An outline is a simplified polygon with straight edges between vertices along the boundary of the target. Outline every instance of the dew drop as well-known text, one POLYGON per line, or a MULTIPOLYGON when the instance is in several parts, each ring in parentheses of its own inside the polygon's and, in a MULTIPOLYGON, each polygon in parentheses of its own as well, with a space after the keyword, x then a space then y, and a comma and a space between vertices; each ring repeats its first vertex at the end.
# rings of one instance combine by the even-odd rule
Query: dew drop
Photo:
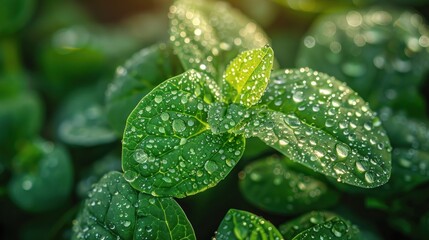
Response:
POLYGON ((172 183, 172 179, 166 176, 165 176, 161 179, 166 183, 172 183))
POLYGON ((129 171, 125 171, 124 175, 123 173, 124 179, 128 182, 133 182, 137 179, 138 175, 135 171, 127 170, 129 171))
POLYGON ((155 101, 155 102, 159 104, 160 103, 162 102, 163 98, 161 95, 157 95, 157 97, 156 95, 154 99, 155 101))
POLYGON ((27 191, 31 189, 33 186, 33 182, 30 180, 26 180, 22 182, 22 188, 27 191))
POLYGON ((374 178, 372 173, 368 172, 366 172, 364 176, 365 177, 365 181, 370 184, 374 183, 374 178))
POLYGON ((163 121, 168 121, 170 116, 169 115, 167 112, 163 112, 163 114, 162 112, 160 116, 163 121))
POLYGON ((280 139, 279 141, 279 145, 284 146, 288 144, 289 142, 288 141, 284 139, 280 139))
POLYGON ((137 149, 134 154, 134 157, 135 161, 141 164, 142 164, 146 163, 149 158, 148 154, 144 152, 145 151, 141 149, 137 149))
POLYGON ((363 164, 362 162, 358 161, 356 161, 355 166, 356 164, 356 169, 360 172, 362 173, 366 171, 366 169, 363 164))
POLYGON ((172 124, 173 130, 177 132, 183 132, 186 128, 186 126, 183 120, 179 119, 175 119, 172 124))
POLYGON ((301 91, 297 91, 293 94, 293 98, 292 96, 294 102, 297 103, 299 103, 303 101, 304 100, 303 97, 303 92, 301 91))
POLYGON ((207 161, 204 166, 205 170, 210 174, 211 174, 217 170, 218 169, 218 165, 215 162, 211 161, 207 161))
POLYGON ((337 143, 335 147, 336 153, 339 158, 342 159, 346 158, 349 154, 350 149, 349 146, 341 143, 337 143))
POLYGON ((228 159, 226 160, 226 164, 229 168, 230 167, 234 166, 235 162, 234 160, 228 159))
POLYGON ((347 232, 348 227, 347 226, 344 222, 340 221, 338 221, 334 223, 331 230, 333 234, 337 237, 342 237, 343 235, 343 233, 347 232))
POLYGON ((156 201, 155 198, 150 198, 149 201, 149 203, 153 205, 153 203, 154 205, 156 201))
POLYGON ((124 227, 128 227, 132 224, 131 223, 130 221, 126 221, 123 223, 124 227))

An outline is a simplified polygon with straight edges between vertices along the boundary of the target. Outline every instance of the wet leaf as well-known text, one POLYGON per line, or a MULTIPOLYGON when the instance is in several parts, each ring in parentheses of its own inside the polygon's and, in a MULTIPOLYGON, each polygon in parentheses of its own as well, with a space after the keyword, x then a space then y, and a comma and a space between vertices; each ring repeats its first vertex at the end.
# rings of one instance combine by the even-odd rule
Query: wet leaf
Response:
POLYGON ((18 154, 14 160, 13 176, 8 186, 9 194, 14 203, 24 210, 32 212, 40 212, 54 209, 59 207, 65 203, 72 189, 73 183, 73 168, 68 153, 62 147, 40 140, 26 144, 18 154))
POLYGON ((196 69, 202 71, 217 81, 220 81, 226 65, 242 51, 256 48, 260 48, 268 44, 267 38, 262 30, 253 22, 236 10, 232 9, 226 2, 212 1, 203 1, 179 0, 174 3, 170 10, 170 40, 172 41, 175 51, 179 57, 185 69, 196 69))
POLYGON ((158 44, 153 46, 143 49, 134 55, 121 66, 117 68, 115 78, 106 91, 106 103, 107 115, 109 122, 118 135, 122 135, 125 127, 127 117, 143 96, 150 92, 156 86, 166 79, 175 76, 183 71, 179 60, 173 55, 172 50, 168 45, 162 44, 158 44))
POLYGON ((297 240, 312 239, 360 239, 359 235, 359 231, 357 227, 353 225, 348 221, 334 214, 327 212, 312 212, 307 214, 303 215, 284 224, 283 224, 278 228, 284 238, 287 239, 297 240))
POLYGON ((110 172, 103 177, 93 188, 84 204, 83 208, 75 221, 73 228, 73 239, 113 239, 188 239, 186 240, 196 239, 192 227, 183 211, 177 203, 172 198, 156 198, 139 192, 132 188, 119 172, 110 172))
POLYGON ((134 188, 151 195, 182 197, 200 192, 215 185, 227 175, 235 165, 242 155, 244 148, 245 139, 241 136, 227 133, 213 134, 207 122, 207 115, 209 108, 209 103, 215 98, 212 93, 216 90, 209 88, 216 85, 203 74, 191 70, 164 82, 144 97, 130 115, 128 119, 123 138, 122 165, 126 178, 134 188))
POLYGON ((244 239, 260 239, 275 240, 279 240, 283 239, 281 235, 277 229, 268 221, 264 219, 249 212, 234 209, 230 209, 222 221, 216 233, 215 239, 220 240, 231 240, 235 239, 239 240, 244 239))
POLYGON ((266 47, 258 49, 241 52, 236 58, 234 58, 225 71, 224 76, 223 93, 228 96, 226 100, 229 102, 233 102, 249 107, 254 105, 259 101, 267 87, 273 63, 274 56, 273 51, 270 47, 266 47))
POLYGON ((308 69, 303 68, 298 70, 277 71, 272 75, 270 83, 261 101, 261 105, 267 108, 254 109, 253 118, 243 129, 246 137, 256 136, 285 155, 290 159, 298 162, 316 171, 335 178, 339 181, 361 187, 375 187, 386 183, 389 178, 391 169, 391 149, 389 141, 379 119, 369 108, 366 102, 347 86, 330 76, 308 69))
POLYGON ((285 161, 273 158, 268 158, 249 164, 240 175, 240 189, 246 199, 253 204, 264 210, 275 213, 288 214, 303 212, 310 210, 327 208, 334 205, 338 200, 338 194, 330 189, 324 182, 302 173, 294 170, 287 166, 285 161))
POLYGON ((402 102, 419 102, 417 86, 424 80, 425 73, 429 70, 428 56, 429 42, 429 31, 422 17, 415 12, 383 7, 374 7, 358 11, 353 10, 322 16, 311 28, 303 40, 297 62, 297 66, 309 67, 326 73, 348 83, 350 87, 360 94, 363 98, 369 102, 372 108, 377 109, 383 106, 390 106, 400 108, 420 115, 424 110, 424 106, 420 106, 419 110, 407 107, 411 105, 402 102))

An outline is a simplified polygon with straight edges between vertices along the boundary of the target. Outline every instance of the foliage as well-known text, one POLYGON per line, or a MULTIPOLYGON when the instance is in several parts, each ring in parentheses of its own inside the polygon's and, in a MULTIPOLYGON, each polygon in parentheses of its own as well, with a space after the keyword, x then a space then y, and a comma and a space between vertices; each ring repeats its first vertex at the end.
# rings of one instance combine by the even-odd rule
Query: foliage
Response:
POLYGON ((411 6, 429 6, 427 1, 377 1, 373 0, 351 1, 326 0, 320 1, 234 1, 234 5, 245 11, 264 26, 259 25, 226 1, 208 0, 176 0, 169 3, 151 1, 135 3, 129 0, 122 4, 131 10, 134 3, 154 11, 113 25, 91 18, 121 12, 115 5, 66 1, 0 0, 0 35, 0 210, 5 217, 0 222, 0 228, 12 229, 1 234, 2 239, 219 239, 388 239, 425 239, 428 224, 429 136, 426 107, 428 92, 424 92, 429 64, 429 31, 424 19, 425 8, 413 10, 411 6), (161 19, 169 23, 168 37, 162 34, 167 27, 161 19), (160 7, 169 7, 167 15, 160 7))

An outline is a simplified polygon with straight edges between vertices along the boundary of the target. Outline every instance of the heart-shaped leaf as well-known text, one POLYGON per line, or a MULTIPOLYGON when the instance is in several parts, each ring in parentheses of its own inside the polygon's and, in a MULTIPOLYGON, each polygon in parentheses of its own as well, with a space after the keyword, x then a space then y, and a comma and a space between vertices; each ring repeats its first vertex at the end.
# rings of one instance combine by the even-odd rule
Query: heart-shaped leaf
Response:
POLYGON ((183 211, 177 203, 172 198, 156 198, 139 192, 132 188, 119 172, 110 172, 103 177, 97 184, 95 184, 73 226, 73 235, 72 239, 97 239, 101 238, 108 239, 178 239, 189 240, 196 239, 192 227, 183 211))
POLYGON ((280 226, 279 230, 285 239, 297 240, 314 239, 342 239, 347 240, 356 239, 356 240, 360 239, 359 232, 358 228, 350 223, 350 222, 334 214, 327 212, 313 212, 303 215, 280 226))
POLYGON ((215 185, 227 175, 240 158, 244 150, 245 138, 229 133, 213 134, 207 122, 207 116, 209 105, 215 98, 217 85, 203 74, 192 70, 163 82, 144 97, 130 115, 128 119, 123 138, 122 165, 126 178, 133 187, 145 193, 162 196, 184 197, 204 190, 215 185))
POLYGON ((338 194, 330 189, 324 182, 292 169, 286 165, 286 162, 279 159, 272 158, 268 158, 249 164, 240 175, 240 189, 244 196, 248 201, 264 210, 275 213, 288 214, 303 212, 314 209, 322 209, 334 205, 338 200, 338 194))
POLYGON ((215 239, 220 240, 230 240, 253 239, 279 240, 283 239, 279 231, 268 221, 262 218, 251 213, 242 210, 230 209, 222 221, 216 233, 215 239))
POLYGON ((391 169, 391 149, 389 141, 379 119, 369 108, 367 103, 348 87, 334 78, 322 73, 303 68, 298 70, 277 71, 272 75, 270 83, 261 101, 261 109, 254 108, 253 118, 243 129, 246 137, 256 136, 285 155, 290 159, 298 162, 316 171, 335 178, 341 182, 362 187, 375 187, 386 183, 389 178, 391 169))

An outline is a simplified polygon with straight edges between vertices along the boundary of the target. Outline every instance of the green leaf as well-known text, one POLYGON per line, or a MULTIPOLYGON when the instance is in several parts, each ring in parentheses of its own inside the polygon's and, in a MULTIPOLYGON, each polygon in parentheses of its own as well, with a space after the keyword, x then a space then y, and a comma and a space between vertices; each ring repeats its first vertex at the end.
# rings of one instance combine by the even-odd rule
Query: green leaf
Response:
POLYGON ((244 150, 245 140, 242 136, 227 133, 213 134, 207 122, 207 115, 209 108, 209 103, 215 98, 211 92, 216 90, 209 87, 216 85, 203 74, 191 70, 164 82, 154 89, 142 99, 130 115, 128 119, 123 138, 122 157, 122 167, 127 176, 133 176, 127 179, 133 187, 145 193, 162 196, 183 197, 197 193, 215 185, 227 175, 240 158, 244 150))
POLYGON ((0 0, 0 6, 2 6, 0 10, 0 36, 8 35, 13 33, 23 27, 23 26, 30 18, 35 8, 35 0, 0 0))
POLYGON ((325 183, 310 176, 294 170, 287 166, 285 161, 273 158, 268 158, 251 163, 247 166, 240 175, 240 181, 239 183, 240 189, 246 199, 253 204, 266 211, 283 214, 290 214, 308 211, 308 210, 321 209, 332 206, 337 202, 339 197, 337 193, 329 189, 325 183))
POLYGON ((239 104, 229 104, 215 102, 215 103, 211 104, 209 109, 208 116, 207 120, 210 126, 211 130, 214 134, 224 133, 229 131, 233 131, 233 129, 240 125, 243 120, 248 117, 248 113, 247 109, 243 106, 239 104))
POLYGON ((18 154, 14 160, 13 176, 8 186, 9 194, 13 202, 26 211, 35 212, 40 212, 54 209, 59 207, 65 203, 72 189, 73 183, 73 167, 67 152, 63 148, 41 140, 28 143, 18 154))
POLYGON ((290 159, 298 162, 316 171, 335 178, 339 181, 361 187, 374 187, 382 185, 388 181, 391 170, 391 149, 389 141, 379 119, 369 108, 366 102, 347 86, 334 78, 322 73, 303 68, 298 70, 277 71, 271 77, 271 81, 261 101, 262 108, 254 108, 253 118, 242 130, 246 137, 256 136, 285 155, 290 159))
POLYGON ((196 239, 192 227, 183 211, 177 203, 172 198, 156 198, 139 192, 132 188, 125 180, 121 173, 117 172, 110 172, 103 177, 94 187, 84 205, 73 226, 73 235, 72 239, 98 239, 102 237, 106 239, 188 239, 186 240, 196 239))
POLYGON ((116 135, 108 124, 105 113, 105 109, 102 105, 101 100, 97 98, 97 89, 93 87, 86 87, 78 90, 72 93, 62 106, 59 115, 60 120, 57 129, 57 135, 61 141, 67 144, 78 146, 94 146, 113 142, 117 139, 116 135))
POLYGON ((299 240, 312 239, 356 239, 360 239, 359 235, 359 231, 357 227, 353 225, 348 221, 334 214, 327 212, 312 212, 307 214, 303 215, 284 224, 279 227, 279 230, 285 239, 299 240))
POLYGON ((218 240, 230 240, 237 239, 235 240, 250 239, 257 239, 278 240, 283 239, 281 235, 277 229, 268 221, 260 217, 248 212, 234 209, 230 209, 222 221, 216 232, 215 238, 218 240))
POLYGON ((234 58, 225 71, 224 78, 225 82, 223 86, 223 93, 228 96, 226 100, 249 107, 256 104, 262 96, 268 84, 271 71, 273 64, 273 60, 274 56, 272 48, 266 46, 264 48, 246 51, 241 53, 235 58, 234 58))
POLYGON ((197 69, 202 71, 220 83, 222 75, 227 64, 242 51, 256 48, 260 48, 268 44, 267 38, 261 28, 242 14, 230 7, 227 3, 218 1, 205 1, 177 0, 170 9, 170 39, 172 42, 175 50, 185 69, 197 69))
POLYGON ((42 104, 40 100, 36 94, 30 91, 22 91, 6 98, 0 97, 0 124, 1 128, 0 135, 0 152, 1 152, 7 155, 14 154, 20 143, 28 139, 34 138, 40 129, 43 117, 42 104))
POLYGON ((106 102, 107 116, 110 124, 119 135, 122 135, 125 127, 127 117, 140 100, 156 86, 163 81, 182 72, 181 64, 177 58, 173 55, 172 50, 168 45, 162 44, 159 44, 143 49, 134 55, 121 66, 117 68, 116 75, 113 81, 109 86, 106 92, 106 102))
POLYGON ((326 15, 317 20, 303 39, 297 61, 297 67, 309 67, 328 74, 348 83, 350 87, 360 94, 364 99, 368 101, 374 110, 384 106, 400 107, 406 111, 421 115, 424 110, 424 106, 420 107, 418 111, 403 102, 419 102, 417 86, 425 80, 425 74, 429 69, 429 63, 427 59, 429 44, 418 39, 429 39, 429 30, 422 17, 413 12, 393 8, 378 6, 362 10, 350 10, 338 13, 326 15))
POLYGON ((389 108, 384 108, 380 110, 380 118, 382 121, 393 147, 407 149, 407 148, 425 151, 425 152, 429 152, 429 126, 427 122, 411 118, 406 114, 402 112, 395 113, 389 108))

